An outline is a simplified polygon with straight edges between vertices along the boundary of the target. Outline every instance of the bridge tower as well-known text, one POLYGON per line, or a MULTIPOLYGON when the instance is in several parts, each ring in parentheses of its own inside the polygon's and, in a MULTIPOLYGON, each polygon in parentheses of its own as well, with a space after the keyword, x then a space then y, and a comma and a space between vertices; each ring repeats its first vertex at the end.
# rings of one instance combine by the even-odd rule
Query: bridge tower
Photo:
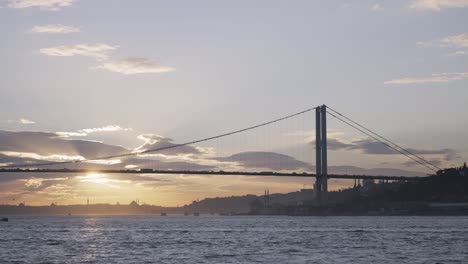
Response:
POLYGON ((320 205, 325 205, 327 201, 328 184, 327 159, 327 136, 326 113, 326 105, 323 105, 316 108, 316 179, 315 188, 316 198, 320 205))

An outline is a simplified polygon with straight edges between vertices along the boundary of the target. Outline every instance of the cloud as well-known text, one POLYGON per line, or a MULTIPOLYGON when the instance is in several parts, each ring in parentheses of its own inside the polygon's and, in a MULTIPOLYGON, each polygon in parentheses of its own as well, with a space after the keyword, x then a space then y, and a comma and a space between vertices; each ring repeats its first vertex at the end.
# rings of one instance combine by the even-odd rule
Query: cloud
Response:
POLYGON ((373 11, 382 11, 384 8, 379 4, 377 3, 373 5, 371 9, 373 11))
POLYGON ((103 127, 91 128, 81 129, 76 132, 56 132, 56 134, 60 136, 65 138, 70 137, 84 137, 91 133, 110 132, 127 131, 131 131, 134 129, 130 128, 122 128, 121 126, 117 125, 108 125, 103 127))
POLYGON ((450 36, 440 40, 440 42, 443 45, 458 47, 468 47, 468 33, 464 33, 462 34, 450 36))
POLYGON ((25 118, 21 118, 17 120, 8 120, 8 123, 15 123, 25 125, 35 124, 36 122, 25 118))
MULTIPOLYGON (((443 166, 442 161, 441 159, 428 159, 428 161, 432 164, 436 166, 443 166)), ((417 161, 410 160, 408 161, 403 163, 403 165, 408 166, 406 167, 419 166, 419 163, 415 162, 417 161)))
POLYGON ((425 42, 417 42, 416 44, 420 46, 429 47, 434 47, 432 46, 448 48, 449 47, 456 47, 463 48, 468 47, 468 33, 461 33, 463 34, 454 35, 446 37, 441 39, 425 42))
MULTIPOLYGON (((166 138, 156 134, 143 134, 138 136, 138 139, 145 141, 142 145, 135 149, 136 152, 139 152, 151 149, 157 149, 175 146, 179 144, 172 143, 173 139, 169 138, 166 138)), ((191 155, 202 154, 201 150, 195 147, 187 145, 155 152, 155 154, 162 155, 191 155)))
MULTIPOLYGON (((334 138, 327 138, 327 149, 330 150, 356 150, 360 148, 355 144, 356 141, 360 141, 358 140, 356 140, 348 143, 341 140, 342 139, 334 138)), ((315 149, 315 139, 310 142, 313 146, 315 149)))
POLYGON ((123 128, 117 125, 107 125, 107 126, 95 128, 90 128, 78 130, 79 133, 84 133, 88 134, 98 132, 106 132, 125 131, 129 131, 133 129, 129 128, 123 128))
POLYGON ((30 120, 23 118, 22 117, 19 121, 20 124, 33 124, 37 122, 30 120))
POLYGON ((413 0, 410 5, 410 8, 418 10, 430 10, 439 11, 446 8, 461 8, 468 7, 468 0, 413 0))
MULTIPOLYGON (((337 139, 328 139, 327 146, 329 150, 346 150, 351 151, 355 150, 359 151, 364 154, 377 155, 400 155, 400 154, 382 143, 378 142, 368 139, 355 140, 350 143, 346 143, 341 141, 337 139)), ((406 148, 408 151, 417 155, 437 155, 442 156, 444 160, 449 161, 458 158, 458 155, 456 151, 452 149, 434 149, 436 150, 420 149, 406 148)), ((314 144, 314 142, 311 143, 314 144)))
MULTIPOLYGON (((354 149, 355 146, 351 143, 346 143, 341 141, 337 139, 329 138, 327 138, 327 148, 331 150, 351 149, 354 149)), ((315 142, 314 140, 314 144, 315 146, 315 142)))
POLYGON ((384 84, 389 85, 413 84, 422 83, 445 83, 462 80, 466 78, 468 78, 468 72, 456 72, 454 73, 448 73, 432 74, 431 76, 427 77, 418 78, 410 77, 385 81, 384 84))
MULTIPOLYGON (((362 151, 362 152, 366 154, 381 155, 393 155, 398 153, 384 145, 379 142, 377 142, 367 139, 364 140, 354 141, 354 149, 358 149, 362 151)), ((456 152, 451 149, 439 149, 433 150, 421 149, 405 148, 410 152, 419 155, 443 155, 446 160, 451 160, 456 156, 456 152)))
MULTIPOLYGON (((216 158, 219 160, 239 163, 242 169, 246 170, 251 169, 257 170, 265 169, 263 170, 282 171, 311 172, 315 172, 316 167, 308 163, 301 161, 289 156, 278 153, 270 152, 242 152, 228 157, 216 158)), ((379 175, 402 176, 422 176, 423 174, 419 172, 408 171, 399 169, 387 168, 373 168, 369 169, 352 166, 329 166, 328 170, 329 174, 365 175, 379 175)))
POLYGON ((83 137, 88 135, 86 133, 72 132, 56 132, 56 134, 60 137, 66 138, 71 137, 83 137))
POLYGON ((2 154, 7 156, 12 157, 24 158, 37 161, 39 160, 43 160, 57 162, 67 161, 80 160, 85 159, 81 156, 70 156, 57 154, 53 154, 45 156, 34 153, 21 152, 7 151, 1 151, 2 154))
POLYGON ((15 156, 12 156, 0 153, 0 166, 6 166, 12 164, 24 164, 36 162, 36 160, 28 158, 15 156))
POLYGON ((108 60, 110 52, 115 50, 119 47, 101 43, 95 44, 85 44, 65 45, 40 49, 40 53, 50 56, 75 56, 79 55, 81 56, 92 57, 100 61, 100 64, 90 68, 96 70, 103 70, 129 75, 156 73, 165 73, 177 70, 173 67, 159 65, 147 58, 140 58, 136 57, 123 59, 108 60))
POLYGON ((131 75, 147 73, 163 73, 175 71, 176 69, 172 67, 158 65, 149 59, 145 58, 127 58, 125 59, 113 60, 105 62, 93 68, 94 69, 98 69, 105 70, 113 72, 120 73, 127 75, 131 75))
MULTIPOLYGON (((123 159, 121 164, 116 164, 111 167, 113 169, 139 169, 137 168, 143 169, 148 168, 146 169, 165 170, 185 170, 198 171, 202 170, 209 171, 217 170, 218 168, 214 166, 208 165, 199 164, 194 162, 178 161, 173 162, 169 161, 164 161, 137 156, 135 157, 129 157, 123 159)), ((96 168, 96 165, 91 167, 96 168)), ((106 168, 110 168, 107 165, 106 168)))
POLYGON ((76 132, 56 132, 56 134, 60 137, 64 138, 75 137, 83 137, 87 136, 92 133, 109 132, 128 131, 132 131, 132 128, 122 128, 121 126, 115 125, 109 125, 107 126, 99 127, 95 128, 91 128, 81 129, 76 132))
MULTIPOLYGON (((90 159, 98 157, 125 154, 132 152, 131 150, 118 146, 110 145, 99 142, 80 140, 70 140, 66 138, 60 133, 32 132, 13 132, 0 130, 0 163, 2 166, 14 164, 30 164, 41 163, 45 161, 64 161, 90 159)), ((165 170, 212 170, 217 169, 211 164, 203 164, 207 161, 196 159, 206 154, 200 148, 189 146, 184 146, 176 148, 158 152, 153 155, 144 156, 140 155, 131 156, 110 160, 99 160, 73 164, 73 168, 88 169, 125 169, 129 164, 133 168, 149 168, 165 170), (160 159, 178 157, 184 157, 189 155, 193 158, 187 159, 180 159, 176 161, 166 160, 158 160, 160 159)), ((139 150, 150 148, 157 148, 176 145, 177 144, 171 143, 172 139, 166 138, 150 134, 138 137, 146 141, 139 150)), ((117 131, 118 129, 108 129, 91 129, 86 131, 93 133, 100 131, 117 131)), ((57 164, 49 168, 63 168, 63 165, 57 164)))
POLYGON ((62 9, 60 8, 71 6, 74 1, 75 0, 8 0, 8 6, 11 8, 21 9, 26 8, 38 8, 48 10, 56 11, 62 9))
MULTIPOLYGON (((69 168, 94 170, 105 169, 133 169, 144 168, 160 170, 184 170, 197 171, 201 170, 210 171, 224 170, 229 171, 276 171, 315 172, 315 167, 311 163, 305 162, 284 154, 272 152, 243 152, 224 157, 207 156, 203 149, 195 146, 183 146, 146 155, 137 154, 133 156, 121 157, 114 159, 76 163, 64 166, 69 168)), ((2 167, 14 164, 30 164, 41 163, 45 161, 62 161, 79 160, 130 153, 131 150, 119 146, 109 145, 100 142, 80 140, 70 140, 62 138, 56 133, 32 132, 20 132, 0 131, 0 163, 2 167)), ((349 143, 343 142, 337 139, 329 139, 329 150, 338 150, 359 151, 366 154, 377 155, 393 155, 398 154, 379 143, 368 140, 355 140, 349 143)), ((138 137, 146 142, 138 148, 139 151, 151 148, 158 148, 177 145, 172 143, 172 139, 153 134, 145 134, 138 137)), ((397 175, 401 174, 412 175, 405 172, 392 171, 389 169, 371 170, 354 167, 354 169, 346 168, 346 169, 330 166, 330 173, 349 173, 375 175, 397 175)), ((415 149, 408 149, 412 152, 421 155, 428 155, 430 159, 452 160, 459 156, 454 150, 448 149, 433 150, 415 149)), ((48 168, 64 169, 63 164, 48 166, 48 168)), ((17 176, 7 178, 12 180, 17 176)))
POLYGON ((38 26, 34 26, 30 31, 30 32, 35 33, 57 33, 64 34, 71 33, 80 32, 80 29, 76 27, 71 26, 67 26, 59 24, 50 24, 48 25, 38 26))
POLYGON ((4 131, 0 130, 0 153, 6 153, 10 152, 21 153, 33 153, 37 156, 26 156, 29 158, 40 158, 52 156, 52 157, 65 156, 80 156, 84 158, 92 158, 111 155, 128 153, 130 150, 117 146, 109 145, 99 142, 80 140, 69 140, 61 138, 59 134, 43 132, 18 132, 4 131))
POLYGON ((108 53, 118 48, 118 46, 113 46, 106 44, 100 43, 95 44, 84 44, 66 45, 46 48, 40 49, 40 53, 50 56, 77 56, 77 55, 96 58, 96 59, 103 60, 108 58, 108 53))
POLYGON ((308 171, 314 170, 311 164, 298 160, 290 156, 278 153, 272 152, 242 152, 226 157, 214 158, 219 161, 230 162, 235 162, 239 163, 241 167, 249 169, 249 168, 264 169, 272 170, 277 171, 287 170, 308 171))
POLYGON ((461 56, 466 55, 468 54, 464 51, 455 51, 457 52, 449 53, 448 56, 461 56))

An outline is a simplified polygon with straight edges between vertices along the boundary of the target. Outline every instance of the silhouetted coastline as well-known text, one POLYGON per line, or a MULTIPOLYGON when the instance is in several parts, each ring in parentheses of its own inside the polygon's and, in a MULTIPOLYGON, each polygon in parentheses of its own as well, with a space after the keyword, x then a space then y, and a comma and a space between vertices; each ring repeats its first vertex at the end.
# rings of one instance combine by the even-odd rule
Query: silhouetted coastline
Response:
POLYGON ((314 189, 305 189, 285 194, 270 194, 268 189, 263 196, 250 195, 214 198, 208 198, 180 207, 165 207, 154 205, 140 204, 134 201, 127 205, 115 204, 58 205, 54 204, 47 206, 28 206, 24 204, 14 205, 0 205, 0 215, 4 216, 11 215, 163 215, 193 215, 197 213, 204 215, 292 215, 296 216, 305 215, 468 215, 468 169, 465 163, 463 167, 446 169, 438 172, 437 174, 419 181, 381 181, 377 182, 370 180, 359 181, 351 188, 329 192, 327 205, 320 206, 314 196, 314 189))

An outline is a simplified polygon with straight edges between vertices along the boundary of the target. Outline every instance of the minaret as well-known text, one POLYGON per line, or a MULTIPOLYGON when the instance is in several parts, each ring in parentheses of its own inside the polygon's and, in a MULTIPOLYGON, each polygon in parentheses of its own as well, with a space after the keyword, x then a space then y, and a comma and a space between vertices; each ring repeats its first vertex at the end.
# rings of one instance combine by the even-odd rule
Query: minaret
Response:
POLYGON ((270 201, 270 196, 269 189, 267 189, 267 206, 269 209, 270 201))

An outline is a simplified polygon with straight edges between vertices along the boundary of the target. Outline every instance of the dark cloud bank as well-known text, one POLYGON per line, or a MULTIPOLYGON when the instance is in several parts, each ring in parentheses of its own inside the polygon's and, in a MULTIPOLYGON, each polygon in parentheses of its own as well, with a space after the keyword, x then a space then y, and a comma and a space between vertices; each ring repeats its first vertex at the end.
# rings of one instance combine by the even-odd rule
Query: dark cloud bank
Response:
MULTIPOLYGON (((206 158, 198 148, 191 146, 186 146, 179 148, 174 148, 156 153, 175 157, 179 155, 190 155, 193 159, 187 160, 169 161, 152 157, 140 157, 134 156, 120 159, 122 163, 112 164, 78 163, 69 166, 73 168, 104 169, 149 168, 165 170, 216 170, 223 169, 219 165, 235 163, 244 170, 268 171, 315 172, 315 165, 298 160, 290 156, 272 152, 244 152, 225 157, 206 158), (197 162, 203 160, 203 164, 197 162)), ((87 159, 103 156, 115 155, 128 153, 133 150, 122 147, 110 145, 99 142, 82 140, 71 140, 54 133, 34 132, 22 132, 0 131, 0 164, 24 164, 41 163, 45 161, 32 158, 18 157, 4 154, 9 152, 24 153, 33 153, 43 156, 57 155, 76 156, 81 156, 87 159)), ((377 143, 366 140, 355 141, 351 143, 346 143, 330 138, 328 147, 332 150, 359 150, 366 154, 383 155, 396 154, 377 143)), ((379 175, 408 176, 423 175, 417 172, 388 168, 365 169, 353 166, 329 166, 329 174, 356 174, 379 175)), ((136 150, 155 149, 175 145, 170 138, 166 138, 154 135, 143 135, 139 137, 146 142, 136 150)), ((441 150, 421 150, 411 149, 418 154, 439 154, 449 159, 456 155, 455 151, 447 149, 441 150)), ((0 181, 9 181, 34 177, 42 178, 46 175, 5 175, 0 175, 0 181)), ((138 175, 128 175, 124 179, 139 181, 147 181, 152 179, 142 178, 138 175)), ((63 165, 58 165, 54 168, 63 168, 63 165)))

